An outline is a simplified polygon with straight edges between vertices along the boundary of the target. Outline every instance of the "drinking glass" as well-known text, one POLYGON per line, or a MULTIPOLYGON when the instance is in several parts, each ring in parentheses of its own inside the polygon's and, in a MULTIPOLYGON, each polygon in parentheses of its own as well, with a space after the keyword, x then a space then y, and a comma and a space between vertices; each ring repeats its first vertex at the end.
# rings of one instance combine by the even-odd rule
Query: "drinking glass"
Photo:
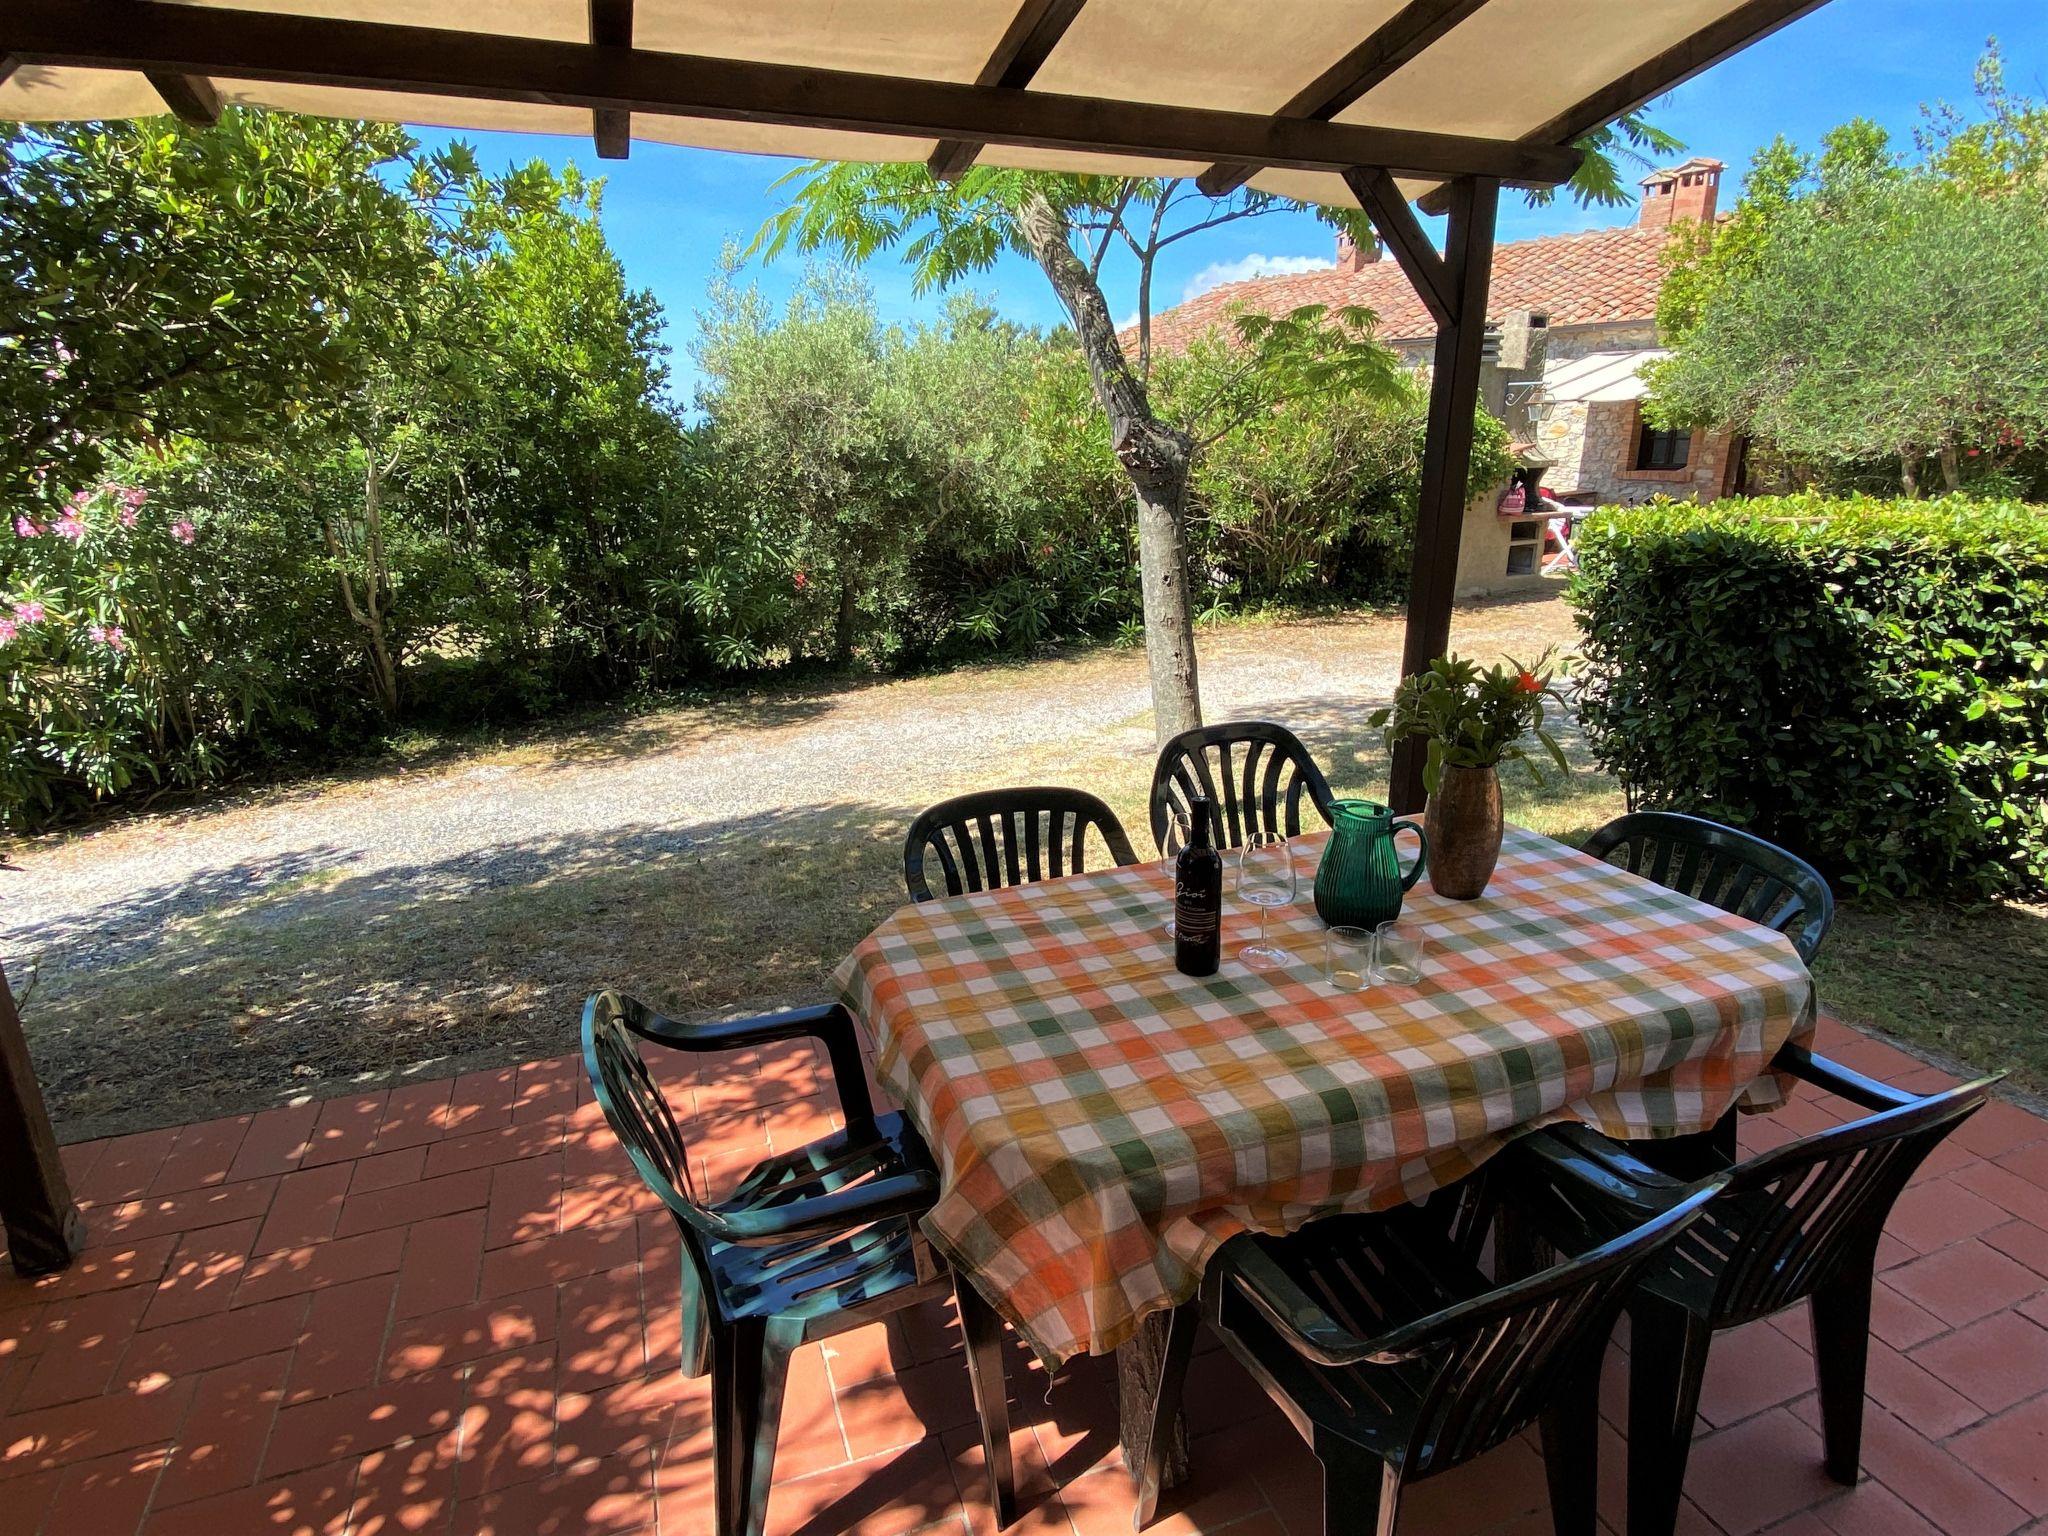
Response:
POLYGON ((1261 970, 1292 964, 1294 956, 1267 940, 1267 915, 1270 908, 1293 902, 1297 892, 1296 872, 1289 843, 1276 833, 1254 833, 1246 842, 1240 854, 1237 892, 1240 898, 1260 908, 1261 920, 1258 943, 1240 949, 1240 958, 1250 969, 1261 970))
POLYGON ((1169 898, 1168 915, 1163 925, 1165 935, 1170 940, 1176 936, 1177 929, 1173 911, 1173 899, 1176 893, 1175 873, 1178 852, 1192 839, 1188 813, 1181 806, 1169 800, 1166 807, 1170 825, 1167 845, 1174 851, 1166 857, 1169 898))
POLYGON ((1396 920, 1380 924, 1375 931, 1374 956, 1372 975, 1374 980, 1396 985, 1412 985, 1419 981, 1423 949, 1422 933, 1415 925, 1396 920))
POLYGON ((1328 928, 1325 933, 1325 978, 1331 986, 1341 991, 1356 992, 1365 990, 1370 981, 1375 940, 1375 934, 1369 929, 1339 925, 1328 928))

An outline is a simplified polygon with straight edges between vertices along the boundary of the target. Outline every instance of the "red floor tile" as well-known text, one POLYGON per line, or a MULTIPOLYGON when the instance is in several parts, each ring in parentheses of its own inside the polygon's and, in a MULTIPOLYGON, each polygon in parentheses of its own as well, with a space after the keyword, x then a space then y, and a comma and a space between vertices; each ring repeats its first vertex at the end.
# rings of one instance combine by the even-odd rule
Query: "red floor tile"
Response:
MULTIPOLYGON (((654 1536, 712 1536, 708 1384, 679 1377, 680 1252, 672 1221, 631 1174, 570 1058, 65 1149, 67 1168, 95 1189, 91 1248, 73 1271, 34 1283, 0 1280, 0 1526, 43 1536, 228 1536, 654 1536)), ((1808 1329, 1800 1311, 1716 1339, 1680 1536, 2004 1536, 2048 1511, 2048 1125, 2002 1103, 1914 1184, 1887 1235, 1874 1309, 1863 1483, 1846 1491, 1822 1473, 1808 1329)), ((799 1351, 791 1364, 768 1523, 771 1536, 996 1536, 953 1309, 934 1305, 799 1351)), ((1319 1536, 1321 1480, 1310 1452, 1230 1359, 1205 1339, 1191 1384, 1198 1476, 1167 1496, 1151 1536, 1319 1536)), ((1013 1536, 1109 1536, 1129 1529, 1131 1495, 1116 1439, 1114 1378, 1105 1361, 1075 1363, 1047 1399, 1042 1371, 1011 1349, 1012 1447, 1026 1508, 1013 1536)), ((666 1085, 719 1178, 836 1123, 810 1044, 709 1060, 666 1085)), ((1540 1460, 1532 1435, 1412 1494, 1404 1536, 1535 1536, 1550 1529, 1540 1460)), ((1617 1354, 1604 1400, 1602 1529, 1623 1526, 1625 1371, 1617 1354)), ((1745 1143, 1760 1146, 1837 1120, 1827 1102, 1805 1094, 1778 1117, 1744 1123, 1745 1143)), ((1881 1042, 1845 1033, 1834 1053, 1894 1079, 1936 1080, 1881 1042)))
POLYGON ((397 1444, 450 1432, 456 1428, 466 1390, 460 1371, 443 1370, 282 1409, 276 1418, 263 1459, 264 1475, 274 1477, 397 1444))
POLYGON ((264 1222, 252 1216, 246 1220, 203 1229, 182 1237, 149 1302, 142 1326, 158 1327, 227 1309, 264 1222))
POLYGON ((177 1443, 171 1449, 153 1500, 158 1508, 209 1497, 254 1484, 293 1359, 285 1352, 217 1368, 199 1378, 189 1414, 177 1443))
POLYGON ((454 1085, 446 1079, 401 1085, 390 1093, 375 1139, 375 1150, 381 1154, 440 1141, 450 1129, 449 1100, 454 1085))
POLYGON ((379 1378, 399 1279, 388 1274, 332 1287, 313 1294, 305 1326, 306 1341, 294 1354, 285 1401, 297 1403, 373 1385, 379 1378))
POLYGON ((476 1300, 482 1265, 486 1218, 485 1211, 460 1213, 408 1231, 394 1306, 394 1317, 404 1319, 444 1310, 476 1300))
POLYGON ((183 1422, 194 1389, 190 1381, 146 1392, 113 1394, 25 1413, 15 1413, 0 1421, 0 1481, 170 1440, 183 1422))
MULTIPOLYGON (((1922 1346, 1910 1356, 1915 1363, 1989 1412, 1999 1412, 2041 1392, 2048 1383, 2048 1331, 2017 1313, 2000 1312, 1922 1346)), ((1912 1422, 1911 1414, 1900 1414, 1912 1422)))
POLYGON ((344 1163, 302 1167, 281 1176, 255 1251, 263 1253, 321 1242, 335 1235, 337 1222, 352 1179, 352 1168, 344 1163))
POLYGON ((259 1532, 266 1536, 343 1536, 347 1530, 351 1495, 356 1481, 357 1463, 352 1461, 267 1480, 251 1487, 151 1513, 142 1528, 143 1536, 226 1536, 230 1533, 259 1532))
POLYGON ((230 1182, 277 1175, 300 1166, 320 1111, 317 1103, 276 1107, 256 1114, 246 1132, 227 1175, 230 1182))
POLYGON ((224 1183, 252 1120, 252 1116, 239 1116, 180 1128, 176 1142, 152 1183, 148 1193, 163 1194, 224 1183))
POLYGON ((406 1245, 403 1229, 387 1229, 345 1238, 337 1238, 260 1254, 249 1263, 236 1290, 235 1306, 241 1307, 376 1275, 397 1271, 406 1245))
POLYGON ((393 1328, 386 1354, 385 1375, 390 1380, 554 1340, 558 1295, 553 1289, 541 1289, 519 1295, 458 1307, 406 1320, 393 1328))

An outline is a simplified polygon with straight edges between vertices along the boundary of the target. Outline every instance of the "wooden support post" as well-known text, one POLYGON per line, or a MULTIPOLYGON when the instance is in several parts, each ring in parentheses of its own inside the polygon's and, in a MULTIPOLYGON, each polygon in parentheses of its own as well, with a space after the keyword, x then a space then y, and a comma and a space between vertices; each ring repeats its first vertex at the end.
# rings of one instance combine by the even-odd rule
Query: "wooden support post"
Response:
MULTIPOLYGON (((1463 521, 1469 494, 1469 474, 1499 187, 1496 179, 1466 177, 1451 183, 1446 248, 1441 259, 1442 295, 1450 312, 1440 320, 1435 348, 1402 664, 1403 678, 1423 670, 1447 649, 1463 521)), ((1390 802, 1395 811, 1408 815, 1423 809, 1424 742, 1411 738, 1399 743, 1394 754, 1390 802)), ((1375 222, 1392 251, 1425 295, 1438 276, 1422 253, 1412 250, 1411 229, 1375 222)))
MULTIPOLYGON (((1120 1438, 1127 1467, 1137 1478, 1151 1431, 1153 1408, 1165 1362, 1170 1313, 1160 1312, 1144 1318, 1136 1335, 1115 1352, 1118 1382, 1120 1438)), ((1185 1482, 1189 1471, 1187 1422, 1183 1411, 1172 1416, 1159 1488, 1171 1489, 1185 1482)))
POLYGON ((12 1265, 22 1275, 40 1274, 67 1267, 83 1245, 84 1222, 71 1197, 56 1142, 31 1064, 23 1030, 4 972, 0 967, 0 1223, 4 1223, 12 1265))

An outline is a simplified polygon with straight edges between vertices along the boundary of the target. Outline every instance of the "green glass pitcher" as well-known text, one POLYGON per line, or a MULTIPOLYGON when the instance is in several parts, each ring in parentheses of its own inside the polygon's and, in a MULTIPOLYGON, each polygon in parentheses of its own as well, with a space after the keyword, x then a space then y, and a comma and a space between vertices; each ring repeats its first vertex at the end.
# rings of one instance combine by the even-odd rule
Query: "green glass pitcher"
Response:
POLYGON ((1394 818, 1388 807, 1368 800, 1340 799, 1332 804, 1333 829, 1316 873, 1314 895, 1316 911, 1326 924, 1369 928, 1397 918, 1401 910, 1403 895, 1423 873, 1427 856, 1427 839, 1420 824, 1394 818), (1412 866, 1403 874, 1394 841, 1397 831, 1413 831, 1420 845, 1412 866))

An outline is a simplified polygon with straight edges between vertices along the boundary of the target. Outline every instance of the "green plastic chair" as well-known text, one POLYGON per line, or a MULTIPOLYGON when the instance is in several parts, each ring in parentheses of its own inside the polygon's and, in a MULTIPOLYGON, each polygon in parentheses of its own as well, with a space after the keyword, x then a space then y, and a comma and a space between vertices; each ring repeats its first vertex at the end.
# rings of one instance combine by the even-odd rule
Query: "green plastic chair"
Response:
POLYGON ((682 1246, 682 1367, 686 1375, 712 1374, 717 1536, 762 1536, 788 1364, 794 1350, 953 1291, 959 1303, 974 1399, 982 1417, 992 1496, 1000 1524, 1011 1523, 1015 1510, 999 1320, 968 1282, 955 1284, 916 1228, 916 1220, 936 1199, 939 1181, 928 1152, 903 1115, 874 1113, 852 1016, 837 1004, 711 1024, 679 1024, 614 991, 590 997, 582 1019, 584 1061, 597 1101, 635 1168, 675 1221, 682 1246), (697 1193, 680 1128, 639 1047, 643 1044, 690 1052, 733 1050, 807 1036, 826 1045, 846 1128, 798 1150, 773 1156, 747 1173, 727 1199, 709 1203, 697 1193))

